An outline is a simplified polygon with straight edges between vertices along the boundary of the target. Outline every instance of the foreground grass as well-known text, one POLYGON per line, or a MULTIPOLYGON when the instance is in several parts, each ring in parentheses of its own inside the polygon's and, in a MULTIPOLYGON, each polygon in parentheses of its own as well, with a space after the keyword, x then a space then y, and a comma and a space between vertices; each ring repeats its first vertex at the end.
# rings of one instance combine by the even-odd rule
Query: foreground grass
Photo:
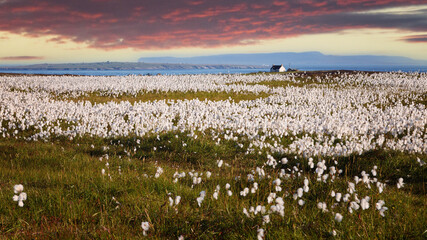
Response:
MULTIPOLYGON (((421 166, 415 161, 417 157, 427 162, 427 155, 416 156, 395 152, 374 151, 363 155, 335 159, 343 173, 332 183, 317 182, 314 171, 308 167, 307 160, 291 156, 275 155, 276 160, 286 156, 290 162, 276 168, 264 167, 269 177, 261 179, 254 177, 260 187, 256 193, 243 197, 238 194, 246 187, 252 188, 253 183, 247 183, 247 174, 266 161, 266 153, 244 155, 244 150, 231 141, 225 141, 218 145, 201 133, 197 139, 184 133, 167 133, 137 140, 133 137, 117 139, 80 138, 70 141, 63 138, 53 139, 49 142, 28 142, 11 139, 0 139, 0 237, 10 239, 44 239, 48 238, 69 239, 105 239, 144 238, 140 223, 147 220, 151 225, 147 238, 176 239, 180 236, 190 239, 255 239, 258 228, 266 229, 266 239, 311 239, 332 238, 331 232, 335 230, 338 239, 422 239, 427 237, 427 202, 425 184, 427 173, 427 165, 421 166), (373 185, 371 190, 358 183, 357 190, 359 198, 369 195, 371 199, 369 209, 351 214, 347 211, 348 203, 339 202, 334 209, 329 208, 336 202, 329 196, 332 190, 346 193, 347 183, 362 171, 369 172, 374 165, 378 165, 378 179, 383 182, 389 181, 385 190, 381 195, 373 185), (259 205, 268 206, 266 199, 269 193, 274 191, 271 182, 277 178, 279 167, 292 170, 293 166, 300 166, 297 172, 288 171, 291 177, 282 182, 283 191, 277 194, 283 197, 285 204, 285 217, 270 213, 271 222, 264 225, 260 214, 245 217, 241 209, 259 205), (22 183, 28 196, 22 208, 12 201, 13 185, 22 183), (299 206, 292 196, 302 184, 305 176, 310 180, 310 191, 302 196, 306 204, 299 206), (380 199, 384 200, 389 209, 382 218, 374 205, 380 199), (193 170, 202 174, 202 184, 194 185, 187 173, 193 170), (182 196, 182 201, 176 206, 169 207, 168 197, 182 196), (315 206, 320 200, 327 203, 330 212, 324 213, 315 206), (186 172, 187 176, 174 183, 172 175, 176 172, 186 172), (201 206, 197 205, 196 199, 203 189, 207 194, 201 206), (406 184, 403 189, 396 189, 396 182, 399 177, 404 177, 406 184), (341 213, 344 217, 342 222, 335 221, 332 211, 341 213), (230 183, 233 196, 227 196, 224 187, 226 183, 230 183), (212 196, 218 184, 221 188, 217 201, 212 196), (157 178, 153 177, 160 165, 165 172, 157 178), (226 163, 220 169, 216 163, 220 158, 226 163), (213 172, 208 180, 205 171, 213 172)), ((325 159, 328 165, 333 165, 333 159, 325 159)))

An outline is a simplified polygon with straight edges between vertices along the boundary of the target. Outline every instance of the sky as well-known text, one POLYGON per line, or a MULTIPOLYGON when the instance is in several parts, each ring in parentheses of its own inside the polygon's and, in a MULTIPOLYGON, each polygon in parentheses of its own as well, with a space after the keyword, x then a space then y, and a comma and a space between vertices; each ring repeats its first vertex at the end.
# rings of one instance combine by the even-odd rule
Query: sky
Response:
POLYGON ((167 56, 184 57, 236 53, 294 52, 317 51, 327 54, 340 55, 378 55, 401 56, 427 61, 427 0, 327 0, 323 1, 303 0, 154 0, 0 0, 0 65, 15 64, 86 62, 119 61, 135 62, 141 57, 154 57, 167 56))

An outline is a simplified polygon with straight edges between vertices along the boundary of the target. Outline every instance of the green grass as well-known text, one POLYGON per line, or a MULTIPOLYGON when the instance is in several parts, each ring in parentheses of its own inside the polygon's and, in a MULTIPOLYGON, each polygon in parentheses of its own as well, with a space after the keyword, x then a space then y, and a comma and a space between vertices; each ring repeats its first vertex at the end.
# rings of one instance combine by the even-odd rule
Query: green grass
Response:
MULTIPOLYGON (((285 217, 270 213, 271 223, 262 226, 262 216, 247 218, 241 210, 246 206, 267 205, 266 198, 273 189, 271 183, 277 176, 278 169, 265 168, 271 179, 255 180, 261 185, 256 194, 240 197, 239 193, 243 188, 253 186, 246 181, 246 175, 257 166, 261 166, 265 159, 265 153, 247 155, 232 141, 225 141, 219 145, 200 133, 197 139, 187 136, 188 133, 165 133, 158 136, 145 137, 138 145, 134 137, 110 139, 90 138, 77 138, 72 141, 61 138, 52 139, 47 143, 7 139, 0 139, 0 237, 7 239, 44 239, 48 238, 69 239, 139 239, 144 237, 140 226, 142 221, 149 221, 151 225, 147 238, 176 239, 181 235, 188 239, 255 239, 257 228, 265 228, 267 239, 308 239, 331 238, 330 231, 336 230, 338 239, 422 239, 427 237, 427 202, 425 184, 427 173, 426 164, 422 168, 416 161, 416 156, 427 162, 426 155, 412 155, 396 152, 378 151, 337 159, 339 168, 344 170, 343 174, 332 183, 325 184, 316 181, 316 176, 307 164, 307 160, 284 155, 275 155, 276 160, 286 156, 290 160, 286 167, 291 167, 299 163, 303 171, 302 176, 283 181, 282 185, 285 204, 285 217), (363 170, 369 173, 374 165, 378 166, 378 179, 383 182, 390 180, 384 192, 379 195, 372 183, 372 189, 366 189, 362 184, 356 185, 359 198, 368 195, 372 198, 369 209, 351 214, 347 211, 347 204, 342 203, 334 209, 330 209, 333 202, 328 194, 333 190, 345 193, 349 181, 363 170), (305 206, 299 206, 291 197, 302 184, 304 177, 310 178, 310 191, 304 194, 305 206), (23 208, 18 207, 17 203, 12 201, 14 184, 23 184, 28 197, 23 208), (204 176, 201 184, 192 187, 192 181, 188 174, 193 169, 198 172, 212 171, 212 176, 209 180, 204 176), (330 210, 342 213, 345 219, 340 223, 334 221, 334 214, 321 212, 315 205, 320 201, 325 201, 330 210), (374 206, 378 199, 383 199, 389 209, 383 219, 374 206), (183 198, 177 207, 168 207, 168 192, 172 198, 178 195, 183 198), (187 176, 174 183, 172 176, 175 171, 187 172, 187 176), (201 207, 197 206, 196 199, 203 189, 207 195, 201 207), (406 185, 403 189, 396 189, 395 184, 398 177, 404 177, 406 185), (217 184, 222 186, 218 201, 211 198, 217 184), (159 178, 149 177, 155 174, 157 166, 161 166, 165 171, 159 178), (230 198, 224 190, 225 183, 230 183, 233 194, 230 198), (223 159, 229 166, 217 167, 217 159, 223 159), (101 174, 101 169, 106 169, 106 175, 101 174), (235 180, 235 176, 242 176, 240 181, 235 180), (289 192, 290 196, 284 197, 284 191, 289 192), (109 166, 105 167, 107 153, 109 166)), ((327 163, 332 164, 333 160, 327 157, 327 163)))
POLYGON ((92 103, 104 103, 112 101, 115 102, 129 101, 129 102, 133 103, 141 101, 143 102, 161 100, 185 100, 198 99, 202 101, 206 99, 212 101, 216 101, 232 99, 237 102, 244 100, 254 100, 260 98, 268 97, 270 95, 266 93, 244 93, 224 92, 203 92, 205 91, 195 92, 190 91, 188 92, 145 92, 134 95, 122 94, 118 96, 106 96, 96 92, 77 97, 66 97, 65 99, 77 102, 78 101, 89 101, 92 103))
POLYGON ((296 76, 295 81, 281 81, 275 80, 267 81, 263 81, 255 83, 249 83, 246 85, 264 85, 273 88, 282 87, 284 88, 292 86, 299 87, 307 86, 307 85, 316 83, 315 81, 309 80, 301 77, 297 77, 296 76))

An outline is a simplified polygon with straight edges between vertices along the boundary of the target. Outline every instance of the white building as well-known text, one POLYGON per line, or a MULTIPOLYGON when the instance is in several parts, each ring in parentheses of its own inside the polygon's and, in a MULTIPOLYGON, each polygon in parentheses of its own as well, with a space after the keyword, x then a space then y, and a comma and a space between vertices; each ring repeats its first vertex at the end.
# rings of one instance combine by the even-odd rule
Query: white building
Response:
POLYGON ((286 70, 286 69, 283 65, 283 64, 281 65, 272 65, 271 69, 270 67, 270 72, 285 72, 286 70))

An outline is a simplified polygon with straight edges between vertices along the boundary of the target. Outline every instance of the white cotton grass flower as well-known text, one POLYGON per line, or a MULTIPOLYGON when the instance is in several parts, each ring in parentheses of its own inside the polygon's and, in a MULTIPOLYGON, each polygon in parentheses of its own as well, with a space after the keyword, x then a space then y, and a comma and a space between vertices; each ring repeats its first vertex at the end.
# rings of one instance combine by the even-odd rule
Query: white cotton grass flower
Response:
POLYGON ((351 194, 353 194, 355 191, 356 193, 355 184, 351 182, 348 182, 348 187, 347 191, 351 194))
POLYGON ((306 177, 303 182, 304 184, 304 186, 308 186, 309 185, 309 181, 306 177))
POLYGON ((274 157, 268 154, 267 155, 267 159, 266 163, 267 165, 273 167, 274 169, 277 165, 277 162, 274 158, 274 157))
POLYGON ((232 196, 232 191, 231 190, 227 190, 227 194, 228 196, 232 196))
POLYGON ((195 185, 200 184, 202 180, 201 177, 198 177, 194 176, 193 179, 193 185, 195 185))
POLYGON ((223 160, 219 160, 218 159, 217 164, 220 169, 223 164, 223 160))
POLYGON ((327 179, 328 179, 329 175, 328 174, 324 174, 322 177, 322 180, 325 184, 327 179))
POLYGON ((199 207, 201 207, 201 203, 203 202, 204 198, 202 197, 198 197, 196 200, 198 204, 199 207))
POLYGON ((249 182, 253 182, 255 180, 253 175, 252 174, 248 174, 247 177, 247 178, 249 182))
POLYGON ((182 235, 181 234, 178 238, 178 240, 184 240, 184 236, 182 235))
POLYGON ((202 203, 206 195, 206 192, 205 191, 201 191, 198 198, 196 200, 197 202, 199 207, 201 207, 201 203, 202 203))
POLYGON ((318 208, 322 210, 322 212, 328 212, 327 205, 325 202, 319 202, 317 205, 318 208))
POLYGON ((331 167, 329 167, 329 171, 330 169, 329 174, 331 175, 335 175, 337 171, 335 167, 333 166, 331 167))
POLYGON ((231 186, 229 183, 226 183, 225 188, 227 190, 229 190, 231 186))
POLYGON ((308 163, 309 166, 312 170, 314 167, 314 165, 313 158, 310 157, 308 163))
POLYGON ((274 201, 276 197, 276 193, 270 193, 268 197, 267 196, 267 201, 269 204, 273 202, 274 201))
POLYGON ((397 188, 399 189, 403 187, 404 185, 403 178, 399 178, 397 184, 397 188))
POLYGON ((178 205, 179 204, 181 200, 181 196, 176 196, 174 201, 175 205, 178 205))
POLYGON ((263 206, 259 205, 255 207, 253 213, 254 211, 255 216, 256 215, 259 213, 265 212, 265 206, 263 211, 263 206))
POLYGON ((143 222, 142 221, 141 226, 143 230, 143 235, 146 236, 147 236, 147 231, 149 230, 150 226, 149 222, 143 222))
POLYGON ((379 200, 376 204, 376 208, 379 212, 382 217, 386 217, 385 216, 384 212, 389 209, 383 205, 385 205, 385 202, 383 200, 379 200))
POLYGON ((23 193, 24 188, 22 184, 16 184, 18 185, 14 185, 14 193, 19 195, 15 195, 12 197, 13 201, 14 201, 18 202, 18 206, 21 207, 25 206, 24 205, 23 201, 27 200, 27 195, 24 191, 23 193))
POLYGON ((249 193, 249 188, 245 187, 247 188, 244 188, 244 190, 240 191, 240 195, 244 197, 249 193))
POLYGON ((361 181, 363 180, 361 179, 357 176, 354 177, 355 184, 357 184, 361 181))
POLYGON ((363 211, 364 210, 369 209, 369 205, 370 197, 368 196, 364 197, 366 198, 361 199, 360 205, 363 211))
POLYGON ((340 202, 341 200, 342 194, 340 193, 336 193, 335 198, 337 202, 340 202))
POLYGON ((275 199, 276 203, 280 205, 284 205, 284 201, 282 197, 279 197, 275 199))
POLYGON ((265 232, 264 229, 261 228, 257 230, 257 240, 263 240, 265 236, 265 232))
POLYGON ((17 195, 15 195, 12 197, 13 201, 18 201, 19 200, 19 196, 17 195))
POLYGON ((343 196, 343 202, 348 202, 351 195, 347 193, 343 196))
POLYGON ((246 208, 243 208, 243 213, 249 218, 250 217, 249 213, 246 208))
POLYGON ((253 186, 251 189, 251 193, 255 193, 258 189, 258 184, 259 183, 255 182, 254 181, 253 186))
POLYGON ((24 189, 24 188, 22 184, 16 184, 18 185, 14 185, 14 193, 17 194, 23 191, 24 189))
POLYGON ((380 182, 376 182, 376 185, 378 189, 378 192, 381 193, 384 191, 385 186, 386 185, 380 182))
POLYGON ((301 207, 302 206, 305 204, 305 201, 301 199, 299 199, 298 203, 301 207))
POLYGON ((417 161, 420 165, 421 166, 425 165, 425 162, 418 157, 417 156, 417 161))
POLYGON ((206 177, 209 179, 210 178, 212 173, 209 171, 206 172, 206 177))
POLYGON ((303 189, 302 188, 298 188, 297 191, 297 195, 300 199, 303 195, 303 189))
POLYGON ((377 166, 375 165, 371 171, 371 172, 374 177, 377 176, 377 166))
POLYGON ((357 202, 353 201, 351 203, 350 201, 350 206, 348 208, 349 212, 352 213, 353 213, 353 210, 357 210, 361 207, 360 206, 357 202))
POLYGON ((379 200, 376 204, 376 209, 379 210, 380 210, 385 203, 383 200, 379 200))
POLYGON ((162 169, 159 165, 159 168, 158 166, 154 177, 157 178, 161 177, 160 176, 163 172, 163 167, 162 169))
POLYGON ((307 193, 309 190, 309 189, 308 185, 304 185, 303 187, 303 191, 307 193))
POLYGON ((282 158, 281 161, 282 164, 287 164, 288 163, 288 159, 285 157, 286 158, 282 158))
POLYGON ((263 224, 267 224, 270 223, 270 216, 268 215, 264 215, 263 218, 263 224))
POLYGON ((262 179, 266 176, 264 175, 266 175, 264 169, 258 167, 256 168, 256 172, 261 180, 262 179))
POLYGON ((23 201, 27 200, 27 194, 25 192, 21 192, 18 196, 18 201, 17 199, 18 203, 18 206, 23 207, 24 205, 23 201))
POLYGON ((343 217, 340 213, 336 213, 335 216, 335 221, 340 222, 338 223, 342 222, 343 217))

